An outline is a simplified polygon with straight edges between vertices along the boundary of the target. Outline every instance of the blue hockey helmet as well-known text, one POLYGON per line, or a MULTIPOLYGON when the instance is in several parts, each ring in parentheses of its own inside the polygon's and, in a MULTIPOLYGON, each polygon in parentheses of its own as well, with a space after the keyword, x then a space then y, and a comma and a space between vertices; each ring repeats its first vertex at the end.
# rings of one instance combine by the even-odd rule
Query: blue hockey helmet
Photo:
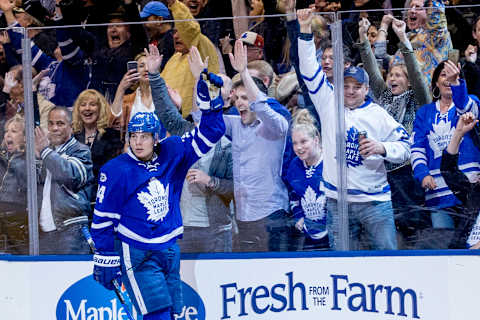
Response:
POLYGON ((137 112, 131 119, 128 124, 128 133, 137 132, 147 132, 152 133, 155 142, 159 140, 160 130, 160 122, 158 118, 155 113, 151 112, 137 112))

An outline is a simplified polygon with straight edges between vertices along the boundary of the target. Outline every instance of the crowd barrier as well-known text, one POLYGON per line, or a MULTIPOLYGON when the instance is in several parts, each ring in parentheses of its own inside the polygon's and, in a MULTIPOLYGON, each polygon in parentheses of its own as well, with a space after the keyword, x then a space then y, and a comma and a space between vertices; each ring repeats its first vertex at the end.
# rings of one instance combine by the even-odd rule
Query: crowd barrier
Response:
MULTIPOLYGON (((315 32, 323 37, 322 41, 331 41, 334 53, 333 78, 335 98, 337 136, 337 146, 336 155, 337 163, 336 172, 339 176, 337 189, 338 193, 338 202, 336 214, 340 217, 340 234, 337 249, 343 251, 347 251, 351 249, 348 239, 351 231, 348 221, 347 184, 347 160, 344 156, 348 150, 349 146, 343 134, 346 127, 344 116, 343 77, 344 63, 351 61, 360 62, 359 56, 344 57, 345 43, 358 32, 358 24, 352 23, 358 15, 368 16, 374 25, 378 25, 384 13, 383 9, 363 12, 345 12, 318 14, 321 18, 319 23, 326 23, 315 32)), ((2 211, 7 212, 22 210, 28 215, 29 255, 36 255, 40 254, 38 214, 41 208, 41 203, 38 199, 42 198, 40 184, 36 170, 38 163, 35 156, 35 145, 34 130, 36 118, 33 106, 33 87, 37 85, 32 83, 32 68, 23 68, 24 108, 26 149, 25 147, 26 164, 25 168, 27 180, 27 202, 23 204, 23 209, 20 205, 12 209, 6 202, 2 211)), ((449 221, 437 228, 432 227, 432 215, 439 214, 439 210, 433 210, 425 205, 409 204, 396 211, 395 217, 397 224, 397 237, 400 249, 448 249, 448 243, 446 239, 455 236, 455 226, 449 221)), ((255 19, 244 17, 211 19, 207 21, 230 21, 234 24, 243 22, 247 24, 260 23, 251 30, 263 30, 267 36, 265 40, 265 55, 268 62, 275 61, 274 70, 279 71, 290 68, 288 63, 280 63, 283 54, 287 57, 288 46, 285 45, 287 37, 285 29, 281 28, 285 22, 287 15, 281 14, 273 16, 260 16, 255 19), (267 28, 278 28, 271 31, 267 28)), ((468 24, 473 21, 473 11, 478 7, 460 7, 449 7, 445 9, 447 21, 455 20, 447 26, 452 34, 453 47, 458 49, 462 54, 472 29, 468 24)), ((445 319, 446 313, 434 307, 440 305, 447 307, 448 301, 452 306, 453 293, 447 293, 445 288, 439 288, 435 290, 425 283, 425 289, 432 290, 429 295, 441 294, 436 302, 442 301, 446 303, 431 304, 430 310, 435 316, 421 317, 410 316, 414 318, 432 318, 445 319)), ((348 298, 346 292, 341 289, 337 288, 336 297, 331 295, 329 312, 333 313, 331 319, 341 316, 333 316, 333 314, 341 314, 341 312, 336 313, 332 305, 333 299, 350 300, 350 309, 364 309, 368 312, 376 313, 376 311, 369 311, 367 306, 358 298, 348 298)), ((334 268, 330 268, 331 272, 326 272, 321 281, 307 285, 310 286, 321 286, 325 283, 334 281, 342 281, 343 288, 348 281, 345 275, 347 271, 337 273, 334 268)), ((428 263, 423 261, 425 280, 434 278, 429 274, 431 263, 435 260, 440 259, 445 267, 443 271, 447 272, 441 276, 449 277, 452 273, 445 271, 454 265, 448 257, 421 258, 426 260, 431 259, 428 263)), ((294 281, 288 276, 289 272, 287 268, 274 277, 272 274, 272 283, 255 291, 260 296, 269 296, 268 287, 275 283, 274 279, 283 277, 283 281, 294 281)), ((107 25, 75 26, 69 26, 61 27, 72 33, 77 33, 82 30, 104 32, 107 25)), ((307 263, 303 264, 295 274, 299 276, 300 281, 309 282, 311 278, 300 278, 304 267, 310 270, 309 275, 316 270, 322 270, 328 259, 314 259, 320 268, 306 267, 307 263)), ((22 55, 22 66, 31 66, 38 62, 39 56, 33 56, 31 50, 18 50, 22 55)), ((406 273, 399 270, 406 267, 411 268, 412 273, 417 273, 414 279, 421 279, 420 272, 410 258, 404 257, 398 259, 406 263, 399 263, 402 267, 397 270, 401 273, 406 273)), ((296 251, 309 250, 308 245, 305 249, 302 245, 289 243, 288 235, 286 232, 287 239, 283 239, 284 243, 282 249, 296 251)), ((218 318, 225 319, 229 318, 230 312, 225 309, 238 302, 232 302, 234 298, 229 296, 224 302, 224 315, 218 313, 218 318)), ((17 28, 20 34, 31 34, 39 32, 48 32, 50 28, 17 28)), ((205 268, 211 261, 185 261, 184 264, 194 268, 205 268)), ((291 302, 286 298, 281 298, 280 294, 270 306, 270 313, 277 305, 281 306, 291 302)), ((393 32, 389 31, 387 52, 394 55, 393 46, 396 42, 393 32)), ((2 263, 8 267, 20 265, 29 272, 33 272, 30 266, 38 263, 9 263, 2 263)), ((79 278, 88 274, 85 261, 78 265, 79 278)), ((464 211, 447 212, 454 221, 465 216, 464 211)), ((407 9, 392 10, 392 15, 402 20, 407 9)), ((355 247, 365 250, 369 249, 367 239, 362 239, 355 247)), ((149 23, 119 23, 131 29, 135 27, 142 27, 149 23)), ((21 42, 22 48, 31 47, 32 43, 28 37, 24 37, 21 42)), ((232 289, 219 280, 217 287, 217 291, 223 287, 225 292, 232 289)), ((236 263, 221 260, 216 262, 230 268, 236 263)), ((108 100, 113 101, 115 92, 106 90, 108 100)), ((381 268, 369 270, 366 263, 364 270, 375 276, 374 270, 381 270, 381 268)), ((382 258, 383 263, 387 264, 385 271, 393 266, 386 260, 390 258, 382 258)), ((269 313, 263 303, 263 307, 257 305, 255 309, 269 313)), ((403 288, 410 288, 408 277, 402 278, 398 281, 408 281, 403 288)), ((7 251, 5 242, 0 239, 0 243, 6 248, 0 247, 0 252, 7 251)), ((234 221, 233 226, 233 241, 234 243, 237 230, 234 221)), ((208 305, 218 303, 219 297, 215 295, 214 302, 207 302, 208 305)), ((378 278, 374 283, 386 283, 384 279, 378 278)), ((238 288, 245 288, 251 284, 238 284, 238 288)), ((224 70, 223 61, 220 61, 219 70, 224 70)), ((40 262, 38 266, 42 265, 50 266, 49 262, 40 262)), ((76 263, 66 262, 60 264, 69 266, 76 263)), ((242 315, 245 310, 239 309, 237 316, 242 315)), ((428 13, 438 12, 438 8, 433 8, 428 13)), ((393 310, 386 306, 382 306, 382 310, 393 310)), ((295 306, 289 305, 288 310, 295 310, 295 306)), ((455 256, 452 260, 468 258, 455 256)), ((330 294, 333 294, 333 285, 330 285, 330 294)), ((402 311, 397 309, 397 314, 403 316, 402 311)), ((250 262, 240 264, 245 268, 250 262)), ((356 276, 352 275, 351 282, 355 281, 356 276)), ((220 308, 209 307, 217 310, 215 312, 220 312, 220 308)), ((324 247, 321 251, 328 251, 328 247, 324 247)), ((85 319, 77 315, 74 319, 85 319)), ((290 230, 295 229, 293 225, 289 225, 290 230)), ((310 301, 313 310, 313 297, 310 301)), ((400 286, 400 284, 391 283, 391 285, 400 286)), ((417 291, 417 297, 420 301, 420 295, 417 291)), ((31 299, 32 306, 37 305, 31 299)), ((365 313, 367 318, 371 319, 368 313, 365 313)), ((52 293, 52 296, 58 295, 60 293, 52 293)), ((47 284, 45 283, 40 287, 44 288, 47 284)), ((375 310, 375 306, 371 306, 371 310, 375 310)), ((231 38, 235 37, 232 30, 231 38)), ((261 262, 268 264, 266 259, 261 262)), ((378 318, 382 318, 380 311, 378 318)), ((231 208, 235 207, 232 201, 231 208)), ((201 23, 206 19, 200 19, 201 23)), ((9 272, 1 272, 5 275, 9 272)), ((271 296, 275 295, 272 290, 271 296)), ((424 292, 425 298, 428 293, 424 292)), ((269 268, 261 266, 266 270, 269 268)), ((316 308, 326 310, 327 308, 316 308)), ((252 261, 252 271, 254 265, 252 261)), ((462 277, 467 277, 464 273, 462 277)), ((411 289, 415 290, 422 290, 424 289, 411 289)), ((33 299, 33 295, 28 298, 33 299)), ((364 261, 359 258, 354 258, 360 260, 364 261)), ((355 263, 363 263, 359 261, 355 263)))

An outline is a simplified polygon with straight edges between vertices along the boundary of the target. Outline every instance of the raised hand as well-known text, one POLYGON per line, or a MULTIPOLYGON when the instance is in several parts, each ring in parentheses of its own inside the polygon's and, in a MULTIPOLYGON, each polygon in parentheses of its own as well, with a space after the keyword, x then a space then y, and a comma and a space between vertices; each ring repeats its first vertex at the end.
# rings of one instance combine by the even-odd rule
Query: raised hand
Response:
POLYGON ((478 47, 474 45, 469 44, 467 48, 464 53, 466 61, 473 63, 475 63, 477 59, 477 55, 478 47))
POLYGON ((407 41, 406 30, 406 23, 402 20, 397 19, 393 19, 392 25, 392 29, 393 29, 396 35, 397 35, 401 42, 405 42, 406 39, 407 41))
POLYGON ((392 22, 395 18, 390 14, 389 14, 382 16, 381 26, 379 27, 386 29, 384 30, 388 30, 388 28, 392 22))
POLYGON ((365 41, 368 37, 367 36, 368 30, 370 26, 370 23, 368 19, 364 18, 362 18, 359 22, 359 33, 360 39, 361 41, 365 41))
POLYGON ((247 60, 247 50, 246 46, 244 46, 242 41, 240 40, 236 40, 234 48, 234 55, 230 53, 229 56, 232 67, 238 72, 241 73, 246 70, 248 61, 247 60))
POLYGON ((192 74, 197 81, 200 77, 201 72, 208 68, 208 63, 209 57, 207 56, 205 60, 206 61, 203 61, 199 51, 198 50, 195 46, 192 46, 188 55, 188 61, 190 68, 192 74))
POLYGON ((5 74, 3 92, 9 94, 12 88, 18 83, 15 77, 16 72, 14 71, 10 71, 5 74))
POLYGON ((303 33, 312 33, 311 24, 312 24, 313 14, 312 9, 299 9, 301 10, 297 10, 297 19, 300 26, 300 32, 303 33))
POLYGON ((35 141, 35 153, 37 158, 40 158, 40 154, 45 148, 49 146, 49 141, 48 136, 41 127, 37 127, 34 129, 35 141))
POLYGON ((144 51, 146 55, 146 63, 148 72, 153 74, 154 73, 158 73, 162 62, 163 55, 160 55, 159 52, 158 48, 154 45, 150 44, 149 46, 149 50, 148 51, 145 47, 144 51))
POLYGON ((0 31, 0 43, 3 44, 10 43, 10 39, 8 34, 7 31, 0 31))
POLYGON ((167 85, 167 90, 170 97, 172 101, 179 111, 181 109, 182 103, 182 98, 178 91, 167 85))
POLYGON ((444 70, 446 78, 446 79, 450 84, 451 85, 459 85, 459 79, 460 69, 459 64, 457 67, 452 61, 448 60, 447 60, 444 65, 444 70))
POLYGON ((455 131, 459 133, 463 136, 468 132, 473 129, 473 127, 477 124, 479 120, 475 118, 474 114, 470 112, 467 112, 459 117, 459 119, 457 123, 455 131))

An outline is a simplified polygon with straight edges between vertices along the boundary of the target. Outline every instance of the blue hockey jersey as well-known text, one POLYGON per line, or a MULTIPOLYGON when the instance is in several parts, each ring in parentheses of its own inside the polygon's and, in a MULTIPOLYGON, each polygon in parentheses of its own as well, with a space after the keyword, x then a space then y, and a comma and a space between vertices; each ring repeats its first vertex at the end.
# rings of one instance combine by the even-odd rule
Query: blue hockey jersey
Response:
MULTIPOLYGON (((426 176, 430 175, 434 178, 437 188, 433 190, 426 190, 426 206, 438 208, 447 208, 460 204, 460 201, 456 198, 448 187, 440 172, 440 168, 442 152, 448 145, 454 132, 460 114, 469 111, 475 111, 475 103, 476 97, 469 97, 463 89, 461 82, 460 86, 452 86, 453 100, 454 102, 448 111, 442 115, 437 101, 426 105, 417 111, 413 131, 413 142, 411 152, 411 161, 415 177, 420 183, 426 176)), ((465 135, 460 147, 458 164, 461 171, 470 179, 480 173, 480 152, 474 145, 470 135, 465 135)))
MULTIPOLYGON (((62 54, 63 61, 59 62, 47 55, 31 40, 31 56, 32 58, 31 65, 39 72, 48 68, 48 73, 49 83, 46 88, 40 91, 47 99, 56 105, 69 107, 73 107, 74 102, 80 93, 88 87, 90 79, 90 72, 86 62, 84 53, 80 48, 72 39, 71 34, 72 30, 65 28, 57 28, 56 31, 57 42, 62 54)), ((22 54, 22 45, 23 35, 21 25, 17 22, 9 26, 8 32, 12 46, 15 48, 18 54, 22 54)))
POLYGON ((315 165, 309 167, 305 165, 303 161, 296 157, 291 162, 286 175, 286 179, 290 192, 290 207, 295 219, 299 219, 304 217, 304 231, 311 239, 321 239, 327 234, 326 225, 326 197, 324 191, 323 179, 322 175, 323 167, 323 158, 315 165))
POLYGON ((100 171, 95 209, 91 228, 92 236, 97 248, 100 252, 113 251, 115 234, 122 241, 127 243, 136 248, 144 250, 159 250, 171 246, 183 233, 182 219, 179 205, 182 187, 188 170, 198 159, 206 154, 224 134, 225 128, 221 111, 203 111, 199 127, 181 137, 174 136, 166 139, 157 145, 154 158, 150 162, 139 161, 131 151, 121 155, 105 164, 100 171))

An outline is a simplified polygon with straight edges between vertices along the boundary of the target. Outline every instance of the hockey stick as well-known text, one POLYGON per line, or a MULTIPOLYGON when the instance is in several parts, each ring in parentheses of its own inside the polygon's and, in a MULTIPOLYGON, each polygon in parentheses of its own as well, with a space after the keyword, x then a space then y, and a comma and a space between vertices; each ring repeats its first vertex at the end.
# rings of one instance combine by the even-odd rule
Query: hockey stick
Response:
MULTIPOLYGON (((112 280, 112 285, 113 283, 115 293, 118 299, 123 307, 128 319, 131 320, 135 320, 130 313, 130 312, 126 303, 124 296, 121 291, 121 286, 118 281, 116 277, 115 279, 112 280)), ((82 232, 93 253, 96 251, 95 244, 92 238, 87 226, 85 224, 81 229, 82 232)), ((133 303, 132 306, 133 308, 133 303)))

